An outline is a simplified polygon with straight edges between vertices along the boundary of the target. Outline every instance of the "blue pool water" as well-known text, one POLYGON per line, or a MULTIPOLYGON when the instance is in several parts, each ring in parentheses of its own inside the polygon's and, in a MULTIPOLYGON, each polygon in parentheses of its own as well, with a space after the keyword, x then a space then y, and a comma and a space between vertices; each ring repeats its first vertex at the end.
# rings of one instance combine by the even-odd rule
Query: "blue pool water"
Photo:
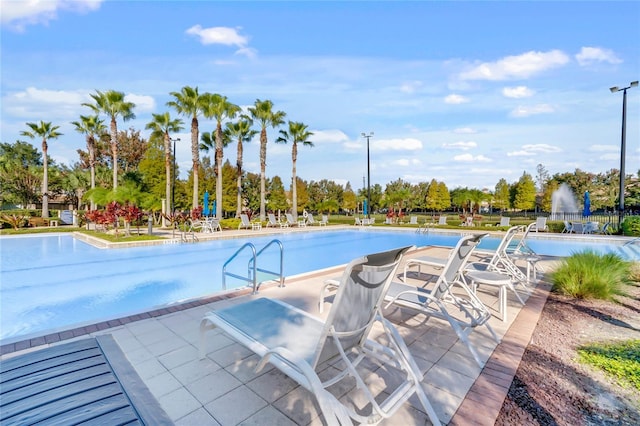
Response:
MULTIPOLYGON (((223 264, 235 251, 247 242, 252 242, 259 249, 274 238, 269 236, 252 238, 216 240, 194 244, 177 244, 120 249, 99 249, 66 235, 3 237, 0 242, 0 339, 16 340, 20 337, 76 325, 96 322, 150 310, 157 307, 212 294, 221 291, 223 264)), ((354 230, 281 234, 277 236, 284 246, 284 276, 290 276, 347 263, 354 258, 369 253, 409 245, 431 245, 454 246, 460 236, 402 232, 354 230)), ((532 240, 529 244, 537 253, 548 255, 565 256, 585 248, 593 248, 604 252, 617 250, 619 246, 608 244, 578 243, 568 244, 564 241, 532 240)), ((278 246, 272 246, 261 260, 258 266, 277 271, 279 263, 278 246)), ((240 256, 229 271, 246 276, 248 256, 240 256)), ((492 249, 499 243, 499 238, 485 238, 479 248, 492 249)), ((227 279, 227 289, 244 286, 247 282, 227 279)))

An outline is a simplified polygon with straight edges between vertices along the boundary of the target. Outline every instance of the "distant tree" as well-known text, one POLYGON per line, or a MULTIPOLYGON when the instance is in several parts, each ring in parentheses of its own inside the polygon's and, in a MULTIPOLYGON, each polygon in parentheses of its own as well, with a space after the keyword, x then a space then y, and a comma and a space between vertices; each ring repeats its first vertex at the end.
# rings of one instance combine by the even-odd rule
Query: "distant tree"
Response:
POLYGON ((23 132, 22 130, 21 135, 26 136, 32 139, 40 138, 42 142, 43 173, 42 186, 42 218, 49 218, 48 200, 49 194, 48 181, 48 145, 47 140, 56 139, 63 134, 58 132, 59 126, 53 126, 52 123, 40 121, 40 123, 25 123, 31 129, 23 132))
POLYGON ((501 178, 498 182, 495 187, 494 198, 494 206, 502 211, 509 208, 510 202, 509 203, 510 198, 509 185, 505 179, 501 178))
POLYGON ((439 188, 438 182, 434 179, 432 179, 428 186, 426 197, 425 207, 433 212, 441 210, 441 201, 439 197, 439 188))
POLYGON ((284 118, 287 116, 285 112, 273 110, 273 102, 269 100, 262 101, 258 98, 252 107, 248 108, 253 120, 259 124, 261 129, 260 134, 260 220, 265 222, 266 176, 266 162, 267 140, 267 127, 276 128, 284 123, 284 118))
MULTIPOLYGON (((151 211, 162 211, 162 205, 160 201, 163 197, 167 197, 166 202, 170 205, 172 198, 172 190, 167 196, 166 188, 168 180, 171 190, 171 175, 167 176, 166 172, 164 138, 156 138, 152 137, 145 153, 139 164, 138 169, 145 187, 154 200, 148 207, 151 211)), ((162 226, 168 226, 165 220, 162 226)), ((178 181, 176 176, 176 188, 178 185, 178 181)), ((167 213, 174 207, 170 206, 167 213)), ((176 169, 176 174, 178 173, 178 169, 176 169)))
MULTIPOLYGON (((156 139, 162 141, 162 145, 164 149, 165 179, 165 198, 167 205, 171 202, 171 182, 172 158, 170 133, 177 133, 183 129, 183 121, 179 119, 172 119, 168 111, 162 114, 152 114, 153 120, 146 125, 146 129, 152 130, 150 139, 156 139)), ((167 226, 166 218, 162 226, 167 226)), ((172 207, 164 210, 169 213, 172 207)))
POLYGON ((119 157, 118 155, 119 168, 122 170, 122 175, 129 173, 136 172, 141 161, 148 146, 148 141, 141 136, 141 131, 133 128, 128 128, 128 131, 119 131, 117 136, 119 157))
POLYGON ((113 178, 113 187, 115 190, 118 186, 118 141, 117 118, 120 117, 125 121, 135 119, 135 115, 133 111, 135 103, 125 101, 125 94, 114 90, 110 90, 103 92, 96 90, 96 93, 90 95, 94 101, 94 104, 84 103, 81 105, 91 108, 94 113, 98 114, 102 113, 106 115, 110 118, 110 143, 112 156, 113 178))
POLYGON ((236 217, 239 217, 242 212, 243 202, 242 198, 243 155, 243 151, 244 143, 248 143, 258 132, 255 130, 251 129, 253 122, 248 116, 242 116, 238 121, 226 124, 225 132, 230 140, 235 140, 237 144, 236 177, 236 217))
POLYGON ((424 210, 426 207, 426 199, 428 191, 429 184, 425 182, 421 182, 415 185, 412 185, 410 203, 408 207, 411 211, 418 210, 424 210))
MULTIPOLYGON (((237 190, 236 182, 237 174, 236 168, 232 166, 229 160, 226 160, 223 165, 221 172, 222 172, 221 179, 216 179, 216 194, 220 193, 219 192, 217 187, 219 182, 221 182, 222 190, 222 196, 221 200, 222 208, 225 212, 224 216, 226 217, 228 212, 234 212, 234 216, 237 209, 237 200, 236 196, 237 190)), ((219 201, 216 206, 221 203, 219 201)), ((223 213, 221 210, 221 216, 223 213)))
POLYGON ((252 212, 259 211, 260 205, 260 175, 253 173, 246 173, 243 178, 242 183, 242 192, 245 204, 244 207, 248 208, 252 212))
POLYGON ((288 129, 281 129, 279 132, 280 136, 276 139, 276 143, 281 143, 285 144, 290 142, 292 146, 292 212, 294 220, 297 220, 298 207, 297 186, 297 179, 296 168, 298 153, 298 144, 303 144, 301 145, 311 147, 315 146, 309 138, 314 134, 308 130, 308 126, 301 122, 288 121, 288 129))
POLYGON ((204 95, 200 95, 197 87, 184 86, 180 92, 171 92, 170 94, 174 99, 166 103, 166 105, 175 109, 178 114, 191 118, 191 140, 192 162, 192 181, 193 185, 192 198, 192 209, 198 208, 199 202, 199 127, 198 116, 202 113, 204 106, 204 95))
MULTIPOLYGON (((307 209, 309 202, 309 195, 307 191, 307 183, 303 180, 297 176, 296 180, 297 184, 295 186, 296 201, 295 204, 297 211, 300 213, 307 209)), ((292 184, 292 196, 293 198, 294 187, 292 184)))
MULTIPOLYGON (((73 121, 71 124, 75 125, 75 130, 80 133, 85 135, 88 157, 88 164, 90 171, 90 188, 95 188, 96 184, 96 172, 97 156, 96 158, 98 141, 105 132, 106 134, 106 127, 98 115, 85 116, 81 115, 79 121, 73 121)), ((95 205, 90 207, 94 209, 95 205)))
POLYGON ((536 187, 530 174, 524 172, 523 174, 515 186, 514 201, 513 205, 517 209, 526 211, 529 210, 533 210, 535 206, 536 194, 536 187))
POLYGON ((1 204, 8 203, 21 204, 25 207, 39 199, 39 187, 42 182, 42 154, 31 144, 26 142, 18 141, 14 144, 0 143, 0 197, 1 204))
POLYGON ((270 211, 278 211, 280 210, 285 211, 289 208, 285 191, 282 181, 280 177, 276 175, 270 180, 269 185, 269 199, 267 205, 270 211))
POLYGON ((438 210, 441 211, 445 211, 451 207, 451 198, 449 190, 444 182, 438 182, 438 192, 437 196, 439 201, 438 210))
POLYGON ((353 191, 349 182, 347 182, 343 195, 342 208, 348 211, 352 211, 356 209, 357 205, 357 198, 355 192, 353 191))
POLYGON ((220 200, 216 206, 217 208, 215 214, 219 220, 222 216, 223 203, 222 198, 223 194, 222 171, 224 140, 222 122, 227 119, 233 119, 240 110, 240 107, 228 101, 228 97, 218 94, 208 94, 203 97, 203 113, 205 117, 214 119, 216 121, 215 140, 215 154, 216 176, 216 199, 220 200))

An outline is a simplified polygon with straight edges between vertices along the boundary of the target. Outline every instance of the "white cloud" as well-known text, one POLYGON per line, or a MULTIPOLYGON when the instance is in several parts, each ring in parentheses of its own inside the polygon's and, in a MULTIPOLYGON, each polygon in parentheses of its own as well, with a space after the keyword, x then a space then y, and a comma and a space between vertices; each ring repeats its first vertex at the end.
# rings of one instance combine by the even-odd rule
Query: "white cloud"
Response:
POLYGON ((619 152, 621 148, 619 147, 621 146, 611 145, 592 145, 586 150, 594 152, 619 152))
POLYGON ((575 57, 578 62, 581 66, 587 66, 597 62, 605 62, 613 64, 617 64, 622 62, 622 60, 618 58, 612 50, 595 47, 582 47, 580 53, 576 54, 575 57))
POLYGON ((407 82, 403 83, 400 87, 400 92, 411 94, 416 92, 419 88, 423 86, 423 83, 420 81, 409 81, 411 82, 407 82))
POLYGON ((477 143, 473 141, 463 142, 465 141, 458 141, 460 142, 449 143, 445 143, 441 146, 444 148, 457 149, 468 150, 477 147, 477 143))
POLYGON ((464 80, 488 80, 495 81, 513 79, 521 79, 526 78, 544 71, 564 65, 569 62, 569 58, 566 54, 559 50, 553 50, 548 52, 540 52, 530 51, 517 56, 509 56, 494 62, 487 62, 479 64, 472 69, 460 74, 460 78, 464 80))
POLYGON ((395 166, 403 167, 416 166, 420 165, 422 163, 416 158, 411 158, 409 159, 401 159, 395 160, 390 163, 390 165, 395 166))
POLYGON ((4 97, 2 101, 7 112, 18 117, 30 120, 35 116, 44 115, 51 116, 54 111, 56 117, 65 115, 65 112, 73 111, 77 111, 82 103, 91 101, 87 91, 64 91, 44 90, 29 86, 26 90, 14 93, 4 97))
POLYGON ((151 96, 131 94, 128 94, 124 96, 126 102, 133 102, 135 105, 134 111, 154 111, 156 106, 155 99, 151 96))
POLYGON ((459 134, 474 134, 478 132, 474 129, 470 128, 466 127, 468 128, 457 128, 452 132, 459 134))
POLYGON ((2 10, 0 17, 0 21, 3 25, 7 25, 12 29, 21 32, 29 25, 46 25, 51 21, 57 19, 57 12, 65 10, 77 13, 87 13, 99 9, 103 0, 32 0, 28 1, 20 0, 4 0, 1 2, 2 10))
POLYGON ((527 117, 533 115, 544 114, 551 113, 555 111, 551 105, 545 104, 537 104, 539 105, 527 106, 519 106, 508 114, 513 117, 527 117))
POLYGON ((511 98, 524 98, 531 97, 535 92, 527 87, 525 86, 518 86, 516 87, 507 87, 503 88, 502 93, 504 97, 511 98))
POLYGON ((537 155, 541 153, 558 153, 563 151, 562 149, 556 146, 551 145, 547 144, 526 144, 521 147, 521 150, 509 152, 506 156, 532 156, 537 155))
POLYGON ((453 157, 454 161, 463 162, 491 162, 492 160, 482 155, 473 156, 472 154, 468 153, 464 154, 458 155, 453 157))
POLYGON ((216 44, 228 46, 234 46, 238 47, 234 54, 253 58, 257 56, 257 51, 253 48, 248 47, 249 37, 239 34, 240 27, 236 28, 224 27, 216 27, 204 28, 200 25, 195 25, 186 30, 186 34, 197 37, 202 45, 207 45, 216 44))
POLYGON ((469 102, 469 99, 461 95, 456 94, 452 94, 445 97, 445 103, 450 104, 460 104, 469 102))
POLYGON ((310 139, 315 143, 339 143, 348 142, 349 140, 348 136, 340 130, 334 129, 330 130, 311 130, 313 135, 310 139))
POLYGON ((414 151, 421 150, 423 147, 422 143, 420 140, 413 138, 395 138, 393 139, 383 139, 377 140, 371 139, 370 144, 371 150, 380 151, 414 151))

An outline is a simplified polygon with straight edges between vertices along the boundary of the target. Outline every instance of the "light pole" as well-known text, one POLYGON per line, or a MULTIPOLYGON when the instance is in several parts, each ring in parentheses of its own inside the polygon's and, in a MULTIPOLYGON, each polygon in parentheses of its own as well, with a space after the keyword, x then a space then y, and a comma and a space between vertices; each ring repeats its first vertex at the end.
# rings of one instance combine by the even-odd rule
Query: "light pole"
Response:
POLYGON ((180 138, 171 139, 169 140, 173 142, 173 161, 172 184, 172 189, 171 210, 171 214, 174 215, 175 213, 175 193, 176 171, 176 142, 181 140, 180 139, 180 138))
POLYGON ((624 185, 625 177, 625 167, 626 145, 626 109, 627 89, 638 86, 639 82, 637 81, 632 81, 629 86, 621 88, 615 86, 610 88, 611 93, 616 93, 623 90, 622 120, 621 141, 620 175, 619 200, 619 227, 624 218, 625 202, 624 197, 625 183, 624 185))
POLYGON ((373 138, 374 132, 365 133, 361 133, 363 138, 366 138, 367 142, 367 210, 366 214, 367 218, 370 218, 371 205, 370 178, 370 156, 369 141, 372 136, 373 138))

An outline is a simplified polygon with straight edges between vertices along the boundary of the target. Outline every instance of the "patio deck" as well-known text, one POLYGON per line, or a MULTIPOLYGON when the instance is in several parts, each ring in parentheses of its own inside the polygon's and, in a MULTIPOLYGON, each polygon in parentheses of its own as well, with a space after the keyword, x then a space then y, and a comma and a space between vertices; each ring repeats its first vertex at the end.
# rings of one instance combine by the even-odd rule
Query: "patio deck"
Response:
MULTIPOLYGON (((113 322, 114 327, 84 327, 92 335, 111 334, 146 385, 172 420, 178 425, 250 425, 254 424, 307 425, 323 424, 312 395, 276 369, 267 367, 258 373, 253 371, 258 358, 218 330, 207 333, 207 358, 198 359, 199 321, 207 311, 256 297, 270 297, 282 300, 320 317, 326 317, 329 309, 320 314, 318 308, 318 297, 323 280, 340 274, 341 267, 287 279, 285 289, 273 285, 264 287, 257 296, 244 294, 231 298, 227 297, 183 310, 157 312, 147 318, 113 322)), ((435 319, 424 322, 424 318, 393 308, 384 311, 384 315, 396 324, 424 375, 425 390, 443 424, 494 424, 494 423, 545 302, 550 287, 543 278, 522 308, 513 295, 509 294, 507 322, 502 322, 497 311, 497 291, 480 289, 479 294, 494 315, 490 322, 502 340, 497 346, 483 326, 469 335, 485 364, 483 369, 477 365, 465 346, 460 343, 448 323, 435 319)), ((415 397, 391 418, 381 424, 431 424, 415 397)), ((13 352, 2 354, 3 359, 59 343, 43 337, 41 341, 44 345, 23 349, 18 345, 13 352)), ((345 386, 335 390, 343 396, 357 401, 357 392, 353 387, 345 386)), ((428 254, 445 256, 446 248, 427 248, 428 254)), ((370 381, 378 379, 376 367, 372 365, 370 381)), ((546 269, 553 260, 545 260, 539 264, 546 269)), ((422 284, 418 280, 408 277, 409 283, 422 284)), ((77 336, 70 340, 87 337, 76 331, 77 336)), ((425 255, 424 250, 408 256, 425 255)))

